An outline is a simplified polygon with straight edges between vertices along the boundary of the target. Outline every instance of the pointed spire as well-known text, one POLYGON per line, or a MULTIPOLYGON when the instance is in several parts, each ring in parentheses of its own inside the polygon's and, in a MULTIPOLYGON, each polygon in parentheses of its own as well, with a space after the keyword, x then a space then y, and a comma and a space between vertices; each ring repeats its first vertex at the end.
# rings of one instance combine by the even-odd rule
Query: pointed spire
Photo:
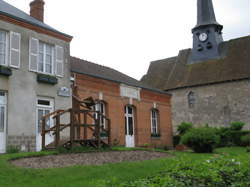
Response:
POLYGON ((198 8, 197 19, 197 24, 193 30, 194 30, 201 27, 205 26, 212 25, 216 26, 220 31, 222 30, 223 26, 219 24, 216 20, 215 14, 213 6, 212 0, 198 0, 197 3, 198 8))

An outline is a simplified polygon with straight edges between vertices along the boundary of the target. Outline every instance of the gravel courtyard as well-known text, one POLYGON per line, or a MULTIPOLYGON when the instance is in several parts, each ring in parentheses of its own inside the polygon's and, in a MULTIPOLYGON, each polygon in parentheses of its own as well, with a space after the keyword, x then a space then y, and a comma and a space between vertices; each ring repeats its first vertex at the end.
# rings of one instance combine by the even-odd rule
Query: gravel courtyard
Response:
POLYGON ((68 154, 54 155, 37 157, 23 158, 15 160, 9 161, 13 164, 20 167, 31 168, 58 168, 71 166, 76 165, 100 165, 108 163, 116 163, 128 161, 128 162, 148 160, 152 160, 154 159, 166 157, 170 157, 170 155, 166 153, 147 151, 112 151, 108 152, 94 152, 86 153, 68 154))

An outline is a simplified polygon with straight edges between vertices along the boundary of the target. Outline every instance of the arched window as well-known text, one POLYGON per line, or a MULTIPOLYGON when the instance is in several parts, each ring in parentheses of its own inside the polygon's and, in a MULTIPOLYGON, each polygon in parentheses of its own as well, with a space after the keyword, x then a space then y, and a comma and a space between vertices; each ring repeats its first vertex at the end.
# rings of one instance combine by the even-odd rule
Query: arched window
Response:
POLYGON ((159 134, 158 123, 158 111, 156 109, 152 109, 151 112, 151 133, 152 135, 156 135, 159 134))
POLYGON ((190 93, 189 91, 188 98, 188 104, 189 108, 194 108, 196 100, 195 99, 195 93, 191 91, 190 93))
MULTIPOLYGON (((102 115, 100 118, 100 126, 104 128, 105 130, 106 126, 105 119, 106 118, 102 117, 106 115, 106 106, 104 102, 103 101, 99 101, 94 107, 94 109, 95 111, 99 111, 102 115)), ((99 114, 95 113, 95 117, 96 121, 98 117, 98 115, 99 114)))

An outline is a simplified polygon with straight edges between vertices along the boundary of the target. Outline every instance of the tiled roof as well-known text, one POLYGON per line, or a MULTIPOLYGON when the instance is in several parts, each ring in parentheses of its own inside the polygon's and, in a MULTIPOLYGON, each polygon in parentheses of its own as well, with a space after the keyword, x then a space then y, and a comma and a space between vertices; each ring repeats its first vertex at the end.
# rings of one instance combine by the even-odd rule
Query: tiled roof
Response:
POLYGON ((191 49, 182 50, 177 57, 151 62, 149 69, 146 75, 142 78, 142 82, 155 87, 166 91, 181 88, 197 86, 212 84, 245 79, 250 79, 250 36, 227 41, 221 44, 220 49, 224 57, 218 59, 206 61, 200 63, 189 65, 187 63, 189 56, 191 53, 191 49))
POLYGON ((0 0, 0 14, 10 17, 14 19, 28 23, 42 28, 45 29, 61 34, 67 37, 72 37, 68 35, 60 32, 46 24, 36 19, 24 12, 11 5, 6 2, 2 0, 0 0))
POLYGON ((131 86, 142 88, 152 91, 164 94, 166 94, 166 92, 161 91, 163 90, 156 89, 145 84, 116 70, 111 68, 83 60, 75 57, 71 57, 71 72, 83 74, 94 77, 111 81, 125 84, 131 86))

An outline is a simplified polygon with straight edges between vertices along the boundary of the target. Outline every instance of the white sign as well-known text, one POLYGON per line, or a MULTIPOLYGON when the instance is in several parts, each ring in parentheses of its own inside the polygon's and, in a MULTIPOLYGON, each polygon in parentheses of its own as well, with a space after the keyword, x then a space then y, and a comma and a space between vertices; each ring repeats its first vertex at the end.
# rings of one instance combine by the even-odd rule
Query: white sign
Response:
POLYGON ((140 91, 141 89, 136 87, 126 86, 128 85, 121 84, 120 87, 120 94, 123 98, 124 97, 132 98, 140 100, 140 91))
POLYGON ((65 87, 60 87, 62 88, 59 88, 58 92, 58 96, 69 97, 71 96, 71 93, 69 88, 65 87))

